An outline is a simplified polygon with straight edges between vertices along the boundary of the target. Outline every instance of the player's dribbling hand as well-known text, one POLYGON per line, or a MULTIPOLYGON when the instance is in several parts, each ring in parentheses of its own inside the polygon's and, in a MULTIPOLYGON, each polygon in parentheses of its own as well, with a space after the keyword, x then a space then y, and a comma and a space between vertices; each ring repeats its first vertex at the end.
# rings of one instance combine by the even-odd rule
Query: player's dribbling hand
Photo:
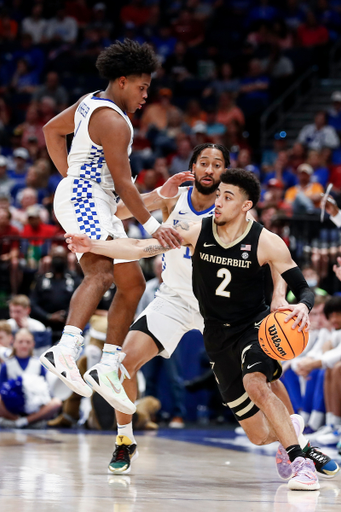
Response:
POLYGON ((304 330, 305 332, 309 331, 310 325, 309 312, 307 306, 302 303, 298 303, 300 304, 290 305, 278 308, 279 311, 290 310, 292 313, 288 314, 284 321, 287 322, 292 318, 297 317, 292 325, 292 329, 295 329, 299 325, 298 331, 300 332, 304 330))
POLYGON ((161 188, 160 191, 161 195, 170 199, 176 196, 178 192, 178 187, 183 183, 187 181, 194 181, 194 174, 190 171, 181 172, 176 174, 168 179, 161 188))
POLYGON ((87 235, 81 234, 72 234, 66 233, 64 236, 68 245, 68 248, 71 252, 76 253, 83 253, 90 252, 91 248, 91 240, 87 235))
POLYGON ((181 247, 183 240, 179 233, 174 229, 170 226, 162 225, 153 233, 152 237, 158 240, 161 245, 166 248, 169 247, 173 249, 181 247))

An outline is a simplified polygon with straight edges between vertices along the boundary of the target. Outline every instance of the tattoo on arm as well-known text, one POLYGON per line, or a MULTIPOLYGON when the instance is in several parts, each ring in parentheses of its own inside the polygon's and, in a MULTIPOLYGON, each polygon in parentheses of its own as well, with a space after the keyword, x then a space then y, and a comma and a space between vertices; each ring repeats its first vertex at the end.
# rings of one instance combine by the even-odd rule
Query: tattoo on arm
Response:
POLYGON ((153 256, 156 255, 161 254, 172 249, 170 246, 164 247, 160 245, 151 245, 144 248, 143 251, 144 252, 148 253, 148 254, 153 256))
POLYGON ((176 224, 177 225, 173 227, 176 229, 181 228, 182 230, 189 231, 189 227, 190 227, 188 222, 186 221, 180 221, 176 224))

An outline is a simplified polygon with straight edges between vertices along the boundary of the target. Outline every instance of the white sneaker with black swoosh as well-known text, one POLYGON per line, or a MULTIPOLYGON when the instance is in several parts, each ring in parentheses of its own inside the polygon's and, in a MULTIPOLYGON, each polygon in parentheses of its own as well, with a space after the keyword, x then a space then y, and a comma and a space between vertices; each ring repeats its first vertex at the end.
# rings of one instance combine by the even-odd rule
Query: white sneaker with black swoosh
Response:
POLYGON ((130 401, 121 383, 125 376, 130 378, 128 373, 124 367, 122 362, 126 354, 121 351, 120 347, 116 347, 114 352, 103 352, 101 361, 88 370, 84 375, 84 380, 91 388, 102 396, 112 407, 121 412, 127 414, 134 414, 136 410, 136 406, 130 401), (118 375, 119 369, 121 372, 121 381, 118 375))

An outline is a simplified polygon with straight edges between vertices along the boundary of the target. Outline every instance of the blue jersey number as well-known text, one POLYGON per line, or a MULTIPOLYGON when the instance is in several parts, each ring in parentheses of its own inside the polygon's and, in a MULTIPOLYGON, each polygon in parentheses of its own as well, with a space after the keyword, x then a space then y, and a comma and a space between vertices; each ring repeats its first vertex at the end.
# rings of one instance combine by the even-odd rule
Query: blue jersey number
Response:
POLYGON ((187 259, 191 259, 191 255, 190 252, 189 247, 186 247, 186 250, 183 256, 183 257, 187 259))

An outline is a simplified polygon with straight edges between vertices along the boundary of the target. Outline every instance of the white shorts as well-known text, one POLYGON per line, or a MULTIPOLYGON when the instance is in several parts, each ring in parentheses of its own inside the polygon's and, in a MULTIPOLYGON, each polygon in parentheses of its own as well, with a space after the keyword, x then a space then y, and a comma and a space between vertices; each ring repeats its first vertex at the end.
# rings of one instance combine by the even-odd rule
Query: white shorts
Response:
POLYGON ((190 306, 178 295, 163 283, 160 288, 156 293, 156 297, 138 317, 132 325, 130 330, 136 330, 144 332, 152 337, 158 346, 161 345, 159 354, 165 358, 169 358, 176 348, 184 334, 191 330, 196 329, 203 333, 204 323, 201 314, 190 306))
MULTIPOLYGON (((77 233, 86 234, 92 239, 105 240, 110 236, 113 238, 127 238, 123 225, 120 219, 115 216, 116 210, 116 197, 111 191, 103 189, 100 185, 93 181, 72 177, 66 177, 59 183, 54 196, 54 211, 57 219, 65 231, 69 233, 77 233)), ((115 259, 114 264, 127 262, 135 260, 123 260, 115 259)), ((78 260, 82 257, 82 253, 76 253, 78 260)))

